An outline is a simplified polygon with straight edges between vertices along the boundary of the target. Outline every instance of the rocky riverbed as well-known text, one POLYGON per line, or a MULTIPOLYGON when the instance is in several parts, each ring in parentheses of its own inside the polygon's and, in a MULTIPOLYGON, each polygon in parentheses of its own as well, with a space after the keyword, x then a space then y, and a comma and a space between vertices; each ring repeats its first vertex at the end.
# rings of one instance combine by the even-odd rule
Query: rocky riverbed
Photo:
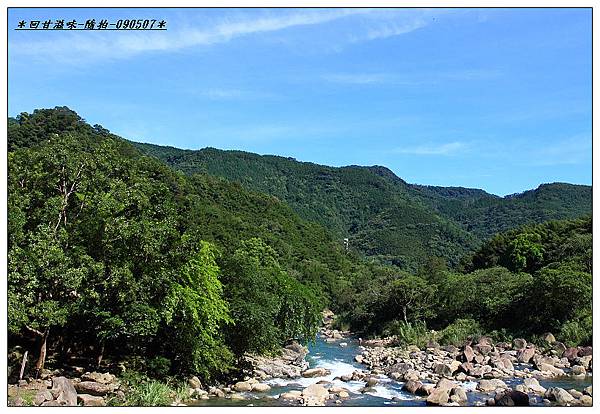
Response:
MULTIPOLYGON (((245 355, 245 375, 229 383, 206 385, 194 376, 188 380, 188 398, 184 401, 174 401, 172 405, 224 406, 229 405, 354 406, 415 405, 470 406, 484 405, 507 406, 545 405, 552 406, 592 406, 592 347, 569 348, 555 341, 551 335, 547 335, 547 347, 537 347, 519 338, 510 343, 494 343, 486 337, 459 347, 450 346, 442 347, 432 342, 422 349, 415 347, 395 347, 393 338, 364 341, 353 337, 350 333, 331 329, 332 314, 325 313, 323 326, 315 342, 306 347, 296 343, 288 344, 277 358, 245 355)), ((30 399, 27 405, 57 406, 66 405, 104 406, 109 398, 124 394, 118 378, 108 373, 88 372, 72 372, 67 374, 58 372, 45 372, 41 379, 25 381, 9 386, 9 398, 13 405, 23 405, 23 397, 30 399)))

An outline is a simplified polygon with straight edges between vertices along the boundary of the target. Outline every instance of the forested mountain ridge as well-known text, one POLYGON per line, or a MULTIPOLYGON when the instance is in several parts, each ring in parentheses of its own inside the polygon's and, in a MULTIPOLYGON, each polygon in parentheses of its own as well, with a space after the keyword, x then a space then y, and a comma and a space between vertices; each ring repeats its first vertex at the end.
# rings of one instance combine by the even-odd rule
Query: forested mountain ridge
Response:
POLYGON ((479 189, 417 185, 407 183, 383 166, 363 167, 359 166, 333 167, 298 161, 292 158, 210 148, 198 150, 184 150, 150 144, 134 143, 136 147, 186 174, 201 171, 237 182, 247 188, 273 195, 289 204, 300 216, 324 225, 340 237, 349 237, 352 246, 366 254, 409 269, 422 264, 425 256, 441 256, 454 265, 463 254, 497 232, 505 231, 529 223, 538 223, 549 220, 576 218, 591 212, 591 186, 559 183, 543 184, 536 189, 504 197, 493 195, 479 189))
POLYGON ((415 269, 430 256, 441 256, 454 264, 470 249, 476 246, 477 239, 450 221, 440 216, 405 189, 389 178, 373 172, 371 167, 348 166, 339 168, 320 165, 277 156, 265 156, 239 151, 225 151, 209 148, 198 151, 182 151, 171 148, 164 150, 158 146, 143 144, 134 144, 142 151, 161 159, 171 166, 187 174, 200 171, 238 182, 244 187, 273 195, 289 204, 301 217, 319 223, 333 231, 340 239, 349 238, 350 246, 367 255, 408 269, 415 269))

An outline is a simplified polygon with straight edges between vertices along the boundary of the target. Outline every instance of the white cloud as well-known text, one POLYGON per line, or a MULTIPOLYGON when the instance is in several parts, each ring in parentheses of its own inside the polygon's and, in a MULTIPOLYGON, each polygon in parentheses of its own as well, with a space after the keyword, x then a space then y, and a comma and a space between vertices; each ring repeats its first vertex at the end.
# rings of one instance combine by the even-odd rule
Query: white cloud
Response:
POLYGON ((392 152, 401 154, 424 155, 436 155, 447 156, 456 154, 463 150, 467 147, 465 143, 456 141, 448 143, 432 145, 426 145, 410 147, 403 147, 397 148, 392 152))
POLYGON ((353 23, 335 31, 330 38, 314 40, 330 42, 333 49, 340 49, 334 43, 346 44, 373 40, 404 34, 426 26, 430 15, 447 13, 447 11, 410 10, 398 9, 387 10, 379 9, 296 9, 292 11, 284 11, 279 9, 224 16, 217 21, 202 27, 183 21, 169 21, 168 31, 144 32, 77 32, 77 41, 73 41, 72 33, 49 33, 53 38, 45 40, 35 39, 31 33, 10 34, 12 39, 9 43, 10 61, 21 54, 45 60, 52 59, 68 63, 75 63, 95 59, 118 59, 146 52, 167 51, 177 51, 187 48, 220 44, 245 36, 279 31, 290 28, 325 24, 340 19, 354 17, 353 23))

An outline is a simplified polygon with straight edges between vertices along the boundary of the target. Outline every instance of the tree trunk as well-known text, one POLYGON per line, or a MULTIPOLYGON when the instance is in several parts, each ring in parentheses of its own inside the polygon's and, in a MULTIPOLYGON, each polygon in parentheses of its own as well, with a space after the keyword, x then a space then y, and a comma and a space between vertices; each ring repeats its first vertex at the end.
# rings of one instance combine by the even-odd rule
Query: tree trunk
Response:
POLYGON ((36 377, 40 377, 39 376, 44 366, 47 353, 47 341, 49 334, 49 328, 47 328, 41 338, 40 342, 39 355, 35 368, 36 373, 36 377))
POLYGON ((102 341, 99 354, 97 358, 97 369, 99 369, 102 361, 105 348, 105 344, 104 341, 102 341))
POLYGON ((407 307, 405 306, 403 306, 403 314, 405 323, 408 323, 407 316, 407 307))

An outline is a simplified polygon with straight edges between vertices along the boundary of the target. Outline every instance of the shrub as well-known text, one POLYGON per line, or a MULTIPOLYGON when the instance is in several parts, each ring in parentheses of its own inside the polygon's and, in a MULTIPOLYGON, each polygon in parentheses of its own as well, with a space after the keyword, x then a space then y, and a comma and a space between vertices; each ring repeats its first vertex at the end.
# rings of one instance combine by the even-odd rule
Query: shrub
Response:
POLYGON ((383 334, 389 336, 395 336, 398 345, 415 345, 421 348, 425 346, 429 340, 435 340, 435 334, 427 329, 426 323, 424 321, 406 322, 399 320, 395 320, 388 323, 384 328, 383 334))
POLYGON ((469 339, 475 339, 479 337, 483 334, 482 328, 478 322, 472 319, 458 319, 439 332, 438 341, 442 344, 459 346, 469 339))

